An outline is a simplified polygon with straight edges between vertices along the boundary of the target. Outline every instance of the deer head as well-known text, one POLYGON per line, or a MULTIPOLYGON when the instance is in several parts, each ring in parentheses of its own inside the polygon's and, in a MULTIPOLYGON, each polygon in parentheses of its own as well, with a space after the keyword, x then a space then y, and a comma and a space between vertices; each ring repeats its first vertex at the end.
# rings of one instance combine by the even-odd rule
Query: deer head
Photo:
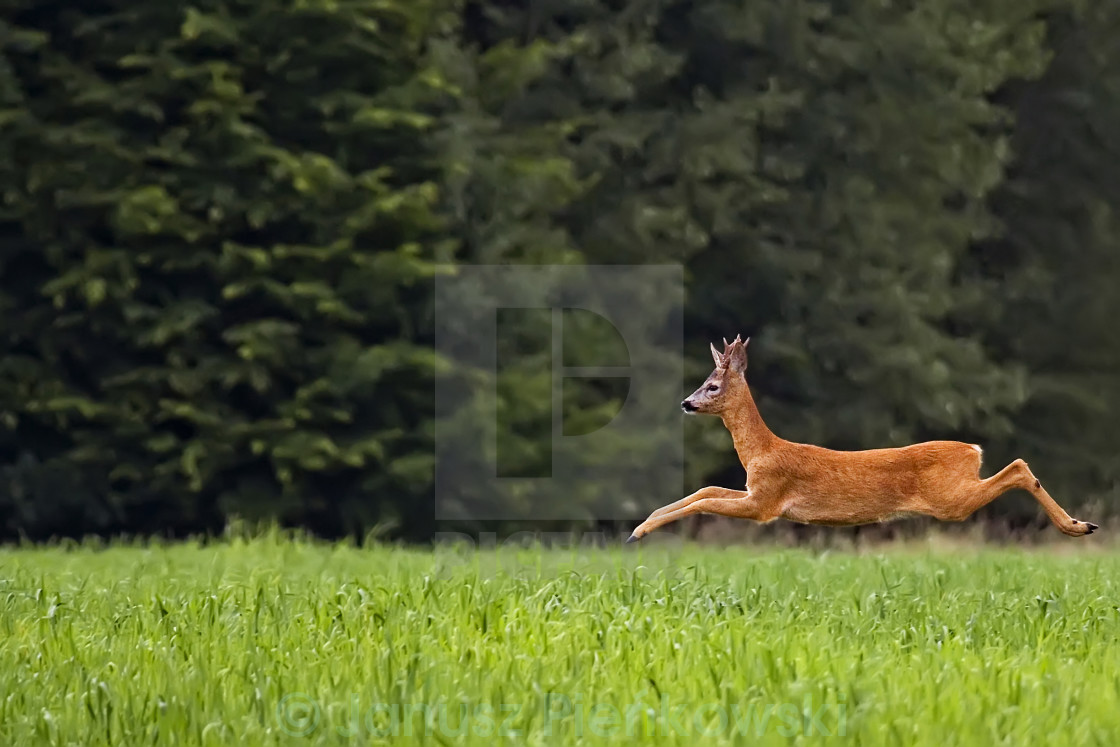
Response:
POLYGON ((746 347, 750 339, 743 340, 737 335, 734 341, 728 343, 725 338, 723 353, 719 352, 714 344, 710 346, 715 365, 715 369, 698 389, 681 403, 682 409, 687 413, 711 414, 718 415, 733 405, 747 386, 745 375, 747 364, 746 347))

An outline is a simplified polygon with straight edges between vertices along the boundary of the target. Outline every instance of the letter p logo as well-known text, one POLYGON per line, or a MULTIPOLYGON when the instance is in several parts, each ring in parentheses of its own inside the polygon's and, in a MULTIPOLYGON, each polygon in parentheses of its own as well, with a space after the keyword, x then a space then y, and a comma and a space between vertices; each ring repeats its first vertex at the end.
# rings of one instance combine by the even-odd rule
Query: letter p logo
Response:
POLYGON ((610 519, 632 518, 680 496, 683 485, 683 449, 678 405, 683 370, 682 339, 683 278, 680 266, 465 266, 436 281, 436 352, 441 362, 436 389, 436 518, 441 520, 610 519))

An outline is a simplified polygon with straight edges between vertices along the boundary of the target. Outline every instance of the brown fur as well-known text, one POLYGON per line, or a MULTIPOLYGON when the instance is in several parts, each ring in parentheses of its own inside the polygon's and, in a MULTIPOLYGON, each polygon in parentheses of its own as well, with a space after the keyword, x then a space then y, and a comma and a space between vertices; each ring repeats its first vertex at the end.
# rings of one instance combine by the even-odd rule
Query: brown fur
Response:
POLYGON ((1091 534, 1098 525, 1071 518, 1042 487, 1023 460, 1018 459, 987 480, 980 477, 981 449, 975 445, 951 441, 932 441, 904 447, 858 451, 839 451, 783 440, 772 433, 761 418, 745 378, 747 342, 737 339, 724 345, 723 353, 711 346, 716 368, 700 388, 681 404, 687 412, 719 415, 732 435, 734 446, 748 477, 745 491, 708 486, 681 500, 656 510, 635 530, 628 541, 634 541, 667 524, 693 514, 708 513, 767 522, 781 518, 801 523, 840 526, 875 523, 908 516, 926 515, 945 521, 961 521, 1009 490, 1017 488, 1031 492, 1056 527, 1070 537, 1091 534))

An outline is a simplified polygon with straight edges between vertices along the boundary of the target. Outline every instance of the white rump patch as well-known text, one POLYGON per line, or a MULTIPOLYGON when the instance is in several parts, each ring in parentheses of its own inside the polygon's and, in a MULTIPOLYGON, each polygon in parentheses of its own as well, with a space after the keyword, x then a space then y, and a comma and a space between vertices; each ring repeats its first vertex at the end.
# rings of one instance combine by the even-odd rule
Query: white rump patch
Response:
POLYGON ((971 447, 976 450, 977 453, 981 455, 983 454, 982 448, 978 445, 974 444, 970 444, 971 447))

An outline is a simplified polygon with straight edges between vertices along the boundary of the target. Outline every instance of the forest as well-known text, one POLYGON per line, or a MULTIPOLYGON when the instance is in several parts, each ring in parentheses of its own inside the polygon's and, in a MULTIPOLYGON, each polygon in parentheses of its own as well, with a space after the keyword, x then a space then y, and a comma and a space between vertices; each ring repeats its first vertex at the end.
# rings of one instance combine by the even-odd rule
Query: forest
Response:
MULTIPOLYGON (((435 513, 436 383, 476 376, 447 362, 435 345, 437 282, 468 266, 678 266, 684 287, 680 340, 661 351, 684 366, 670 410, 710 373, 709 341, 751 335, 750 381, 766 422, 782 437, 846 450, 949 438, 984 444, 986 474, 1022 456, 1062 505, 1102 518, 1120 509, 1120 376, 1120 169, 1120 4, 1098 0, 196 0, 0 1, 0 537, 213 533, 232 520, 268 520, 333 537, 379 534, 422 541, 444 526, 435 513)), ((539 467, 548 372, 525 356, 496 382, 503 460, 513 473, 539 467)), ((741 486, 742 470, 718 420, 691 418, 682 427, 684 484, 741 486)), ((618 407, 618 391, 588 379, 564 407, 588 417, 618 407)), ((526 313, 506 319, 502 350, 538 349, 542 319, 526 313)), ((984 509, 982 518, 1042 527, 1046 520, 1031 502, 1005 501, 984 509)), ((590 365, 610 356, 611 331, 586 326, 573 365, 590 365)), ((590 526, 604 491, 589 480, 566 498, 587 511, 564 526, 590 526)), ((640 463, 659 448, 652 438, 608 445, 605 458, 640 463)), ((511 519, 503 529, 520 527, 515 495, 492 497, 511 519)), ((633 496, 635 520, 655 507, 633 496)), ((447 526, 479 527, 467 514, 447 526)))

